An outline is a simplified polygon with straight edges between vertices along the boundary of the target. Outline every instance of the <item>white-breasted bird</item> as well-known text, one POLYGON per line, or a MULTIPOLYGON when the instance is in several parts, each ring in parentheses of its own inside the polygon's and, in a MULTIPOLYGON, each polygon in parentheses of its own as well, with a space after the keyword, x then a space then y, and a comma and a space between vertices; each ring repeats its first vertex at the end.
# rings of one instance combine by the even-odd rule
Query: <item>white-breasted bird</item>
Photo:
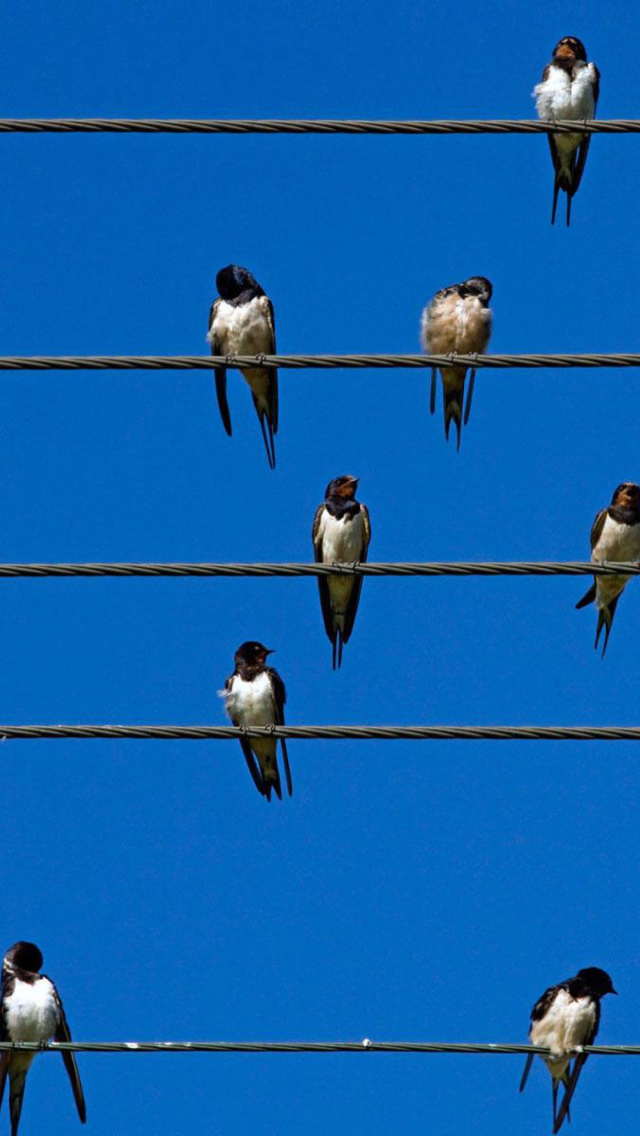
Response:
MULTIPOLYGON (((224 690, 219 692, 224 699, 226 711, 234 726, 250 728, 285 724, 284 713, 286 694, 284 683, 276 670, 266 665, 266 658, 274 652, 258 641, 245 641, 237 650, 234 657, 235 669, 226 681, 224 690)), ((250 773, 258 791, 270 801, 273 788, 278 798, 283 799, 277 757, 277 737, 240 737, 240 744, 250 773)), ((285 739, 280 739, 288 794, 292 796, 292 782, 285 739)))
MULTIPOLYGON (((541 81, 534 89, 533 95, 540 119, 548 121, 561 120, 585 120, 594 119, 599 95, 600 74, 594 62, 588 62, 585 47, 577 37, 568 36, 561 39, 554 48, 552 60, 544 70, 541 81)), ((566 225, 570 224, 572 200, 580 185, 592 136, 587 133, 564 133, 557 132, 547 134, 555 175, 551 224, 555 222, 558 195, 560 188, 567 194, 566 225)))
MULTIPOLYGON (((486 277, 476 276, 464 281, 441 289, 424 309, 421 322, 421 343, 423 351, 428 354, 480 354, 486 352, 492 329, 492 312, 489 306, 493 290, 491 282, 486 277)), ((455 423, 457 434, 457 450, 460 446, 467 367, 451 365, 440 368, 443 389, 445 434, 448 441, 451 422, 455 423)), ((473 394, 476 370, 472 367, 464 416, 464 425, 468 423, 473 394)), ((432 368, 430 409, 433 415, 436 405, 436 368, 432 368)))
MULTIPOLYGON (((3 962, 0 995, 0 1041, 45 1042, 52 1038, 59 1042, 71 1042, 71 1036, 61 1000, 56 987, 50 979, 39 973, 43 960, 41 952, 35 944, 20 940, 6 952, 3 962)), ((7 1075, 10 1083, 9 1102, 12 1136, 17 1136, 27 1075, 36 1053, 31 1051, 3 1051, 0 1057, 0 1107, 2 1103, 7 1075)), ((71 1085, 80 1121, 86 1123, 86 1106, 75 1057, 73 1051, 64 1051, 62 1057, 71 1085)))
MULTIPOLYGON (((614 492, 611 504, 598 512, 591 530, 591 563, 618 562, 637 562, 640 558, 640 487, 634 482, 625 482, 618 486, 614 492)), ((604 658, 618 601, 631 577, 626 575, 595 576, 593 585, 575 606, 580 609, 595 601, 598 612, 598 619, 595 643, 597 649, 601 631, 606 628, 602 654, 604 658)))
MULTIPOLYGON (((332 480, 327 487, 324 501, 318 508, 315 515, 312 534, 316 563, 352 563, 366 561, 371 534, 371 527, 368 509, 354 498, 360 480, 350 475, 345 475, 332 480)), ((346 576, 333 575, 317 577, 322 612, 327 635, 332 644, 334 670, 341 666, 343 647, 348 641, 352 632, 360 599, 363 577, 359 575, 346 576)))

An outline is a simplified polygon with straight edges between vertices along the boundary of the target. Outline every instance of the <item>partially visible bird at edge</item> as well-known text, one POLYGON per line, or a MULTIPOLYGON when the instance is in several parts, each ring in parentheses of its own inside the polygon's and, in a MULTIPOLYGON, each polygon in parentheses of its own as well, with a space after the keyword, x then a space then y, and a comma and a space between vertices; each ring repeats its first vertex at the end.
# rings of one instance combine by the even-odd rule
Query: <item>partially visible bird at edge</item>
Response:
MULTIPOLYGON (((640 487, 634 482, 623 482, 614 492, 611 504, 598 512, 591 530, 591 563, 617 562, 622 563, 637 562, 640 558, 640 487)), ((625 587, 632 577, 624 575, 596 576, 593 584, 576 605, 577 610, 595 602, 598 612, 598 618, 595 642, 596 650, 604 627, 603 659, 605 654, 618 602, 625 587)))

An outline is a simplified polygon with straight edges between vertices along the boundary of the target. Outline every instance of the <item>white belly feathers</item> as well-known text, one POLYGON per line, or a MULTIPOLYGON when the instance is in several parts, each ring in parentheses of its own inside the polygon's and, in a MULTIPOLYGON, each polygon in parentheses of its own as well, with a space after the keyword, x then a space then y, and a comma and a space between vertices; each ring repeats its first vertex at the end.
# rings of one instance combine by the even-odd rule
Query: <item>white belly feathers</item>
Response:
POLYGON ((595 76, 594 65, 590 64, 585 67, 579 68, 573 78, 562 68, 551 65, 547 79, 536 86, 534 90, 534 95, 539 116, 543 119, 588 119, 593 117, 595 112, 594 86, 595 76))
MULTIPOLYGON (((361 510, 349 520, 346 515, 339 519, 333 516, 325 509, 321 521, 318 535, 321 541, 322 559, 324 563, 340 562, 353 563, 360 560, 363 548, 364 524, 361 510)), ((334 613, 339 616, 345 614, 354 586, 354 579, 349 577, 329 577, 328 586, 334 613)), ((342 623, 339 619, 338 624, 342 629, 342 623)))
POLYGON ((593 1000, 589 998, 573 999, 566 990, 560 990, 543 1020, 532 1023, 530 1037, 532 1044, 550 1048, 557 1058, 543 1058, 553 1076, 562 1076, 569 1063, 570 1058, 563 1056, 566 1052, 578 1046, 586 1044, 595 1023, 596 1011, 593 1000))
POLYGON ((275 724, 275 710, 270 679, 267 673, 260 673, 253 682, 246 681, 236 674, 233 678, 230 691, 220 692, 226 701, 227 711, 230 717, 245 726, 259 726, 275 724))
POLYGON ((5 1014, 8 1032, 12 1040, 31 1041, 37 1042, 49 1039, 56 1031, 58 1024, 58 1011, 52 985, 47 978, 42 977, 32 984, 23 982, 16 978, 13 992, 5 1001, 5 1014))
POLYGON ((423 316, 421 341, 423 349, 432 354, 465 353, 482 352, 488 343, 491 327, 491 312, 475 295, 463 298, 456 294, 452 294, 430 304, 423 316))
MULTIPOLYGON (((640 524, 632 525, 621 524, 607 515, 598 543, 591 556, 592 562, 600 563, 604 561, 625 562, 637 561, 640 557, 640 524)), ((597 577, 597 606, 607 606, 610 601, 621 593, 631 577, 625 576, 597 577)))

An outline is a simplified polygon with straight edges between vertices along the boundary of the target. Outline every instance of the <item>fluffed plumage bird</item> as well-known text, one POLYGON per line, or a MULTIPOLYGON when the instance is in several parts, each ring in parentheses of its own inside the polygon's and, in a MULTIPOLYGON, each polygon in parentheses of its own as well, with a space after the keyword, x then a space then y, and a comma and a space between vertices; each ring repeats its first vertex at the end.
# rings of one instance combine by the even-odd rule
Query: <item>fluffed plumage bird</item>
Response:
MULTIPOLYGON (((611 505, 598 512, 591 530, 591 563, 616 562, 636 562, 640 557, 640 487, 632 482, 625 482, 618 486, 613 495, 611 505)), ((605 634, 602 656, 604 658, 616 609, 620 596, 631 577, 625 575, 595 576, 593 584, 575 607, 580 609, 595 601, 598 611, 598 619, 595 646, 596 650, 603 627, 605 634)))
MULTIPOLYGON (((0 1037, 1 1041, 46 1042, 52 1038, 58 1042, 71 1042, 71 1035, 59 994, 52 980, 39 973, 43 960, 41 952, 34 943, 19 941, 6 952, 3 962, 0 995, 0 1037)), ((17 1136, 27 1075, 36 1053, 28 1051, 3 1051, 0 1057, 0 1107, 2 1103, 7 1075, 10 1083, 9 1102, 12 1136, 17 1136)), ((86 1106, 74 1052, 68 1051, 61 1054, 70 1081, 80 1121, 86 1123, 86 1106)))
MULTIPOLYGON (((284 683, 275 669, 266 665, 266 658, 274 652, 257 641, 245 641, 237 650, 234 657, 235 669, 226 681, 224 690, 219 692, 224 699, 227 713, 234 726, 247 728, 285 724, 284 709, 286 694, 284 683)), ((259 792, 270 801, 273 788, 278 798, 283 799, 277 757, 277 738, 240 738, 240 744, 252 778, 259 792)), ((280 739, 288 794, 292 796, 292 782, 285 739, 280 739)))
MULTIPOLYGON (((569 36, 560 40, 554 49, 552 60, 544 70, 541 81, 534 89, 533 95, 540 120, 552 121, 560 119, 571 120, 594 119, 599 95, 600 74, 594 62, 588 63, 584 45, 577 37, 569 36)), ((548 133, 548 138, 555 175, 551 223, 554 224, 559 190, 563 190, 567 196, 566 222, 569 227, 572 200, 580 186, 592 135, 583 133, 548 133)))
MULTIPOLYGON (((493 290, 491 282, 484 277, 477 276, 444 288, 437 293, 423 311, 421 325, 421 344, 424 352, 430 354, 479 354, 485 352, 489 342, 492 326, 492 313, 488 306, 493 290)), ((451 422, 455 423, 457 434, 457 449, 460 449, 466 374, 468 368, 457 366, 440 367, 443 390, 445 434, 448 441, 451 422)), ((471 368, 464 420, 465 426, 469 419, 474 387, 476 370, 471 368)), ((433 415, 436 407, 436 368, 432 368, 430 409, 433 415)))
MULTIPOLYGON (((366 561, 371 534, 371 529, 368 509, 354 498, 359 480, 349 474, 332 480, 327 487, 324 501, 316 510, 312 533, 316 563, 353 563, 366 561)), ((363 577, 359 575, 349 576, 318 577, 321 607, 327 635, 332 644, 334 670, 341 666, 343 647, 348 641, 353 630, 361 593, 363 577)))
MULTIPOLYGON (((245 268, 232 263, 219 271, 215 280, 219 295, 210 308, 208 339, 212 355, 276 355, 275 323, 273 305, 253 275, 245 268)), ((274 439, 278 429, 278 377, 276 369, 261 367, 243 368, 241 372, 251 390, 254 405, 259 419, 270 468, 275 469, 276 460, 274 439)), ((233 434, 226 390, 226 366, 215 367, 216 394, 222 421, 228 435, 233 434)))
MULTIPOLYGON (((572 1052, 581 1047, 592 1045, 597 1034, 600 1021, 600 999, 608 993, 616 994, 610 976, 600 968, 590 967, 580 970, 576 976, 547 989, 538 1000, 531 1011, 530 1040, 533 1045, 549 1048, 553 1052, 543 1058, 552 1078, 553 1132, 557 1134, 566 1116, 570 1120, 569 1108, 581 1071, 589 1054, 572 1052), (566 1087, 559 1110, 557 1106, 558 1087, 562 1083, 566 1087), (572 1070, 570 1063, 575 1054, 575 1059, 572 1070)), ((529 1053, 520 1085, 520 1093, 524 1090, 533 1060, 534 1055, 529 1053)))

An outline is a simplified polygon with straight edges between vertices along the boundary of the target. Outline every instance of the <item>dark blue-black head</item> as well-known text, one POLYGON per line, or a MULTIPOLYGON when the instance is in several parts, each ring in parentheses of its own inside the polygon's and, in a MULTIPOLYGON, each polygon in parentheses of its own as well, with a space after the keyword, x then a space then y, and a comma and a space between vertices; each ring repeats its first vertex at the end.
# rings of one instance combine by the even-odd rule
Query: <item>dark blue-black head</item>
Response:
POLYGON ((264 295, 264 291, 249 270, 239 265, 231 264, 221 269, 216 275, 216 287, 221 298, 228 301, 234 300, 245 293, 251 294, 247 298, 264 295))
POLYGON ((614 988, 610 977, 603 969, 596 967, 589 967, 579 970, 577 977, 581 978, 595 996, 600 998, 607 994, 618 994, 614 988))
POLYGON ((43 965, 43 957, 38 947, 33 943, 25 941, 19 941, 7 950, 4 960, 12 966, 29 972, 37 973, 43 965))
POLYGON ((333 479, 328 485, 325 492, 325 498, 332 498, 353 499, 359 483, 359 479, 349 475, 345 475, 333 479))
POLYGON ((640 488, 636 483, 630 482, 620 483, 614 492, 612 499, 612 505, 627 507, 637 510, 640 504, 640 488))
POLYGON ((463 295, 470 295, 477 296, 480 301, 486 306, 491 299, 493 290, 492 283, 486 278, 482 276, 475 276, 465 280, 461 286, 461 291, 463 295))
POLYGON ((573 64, 576 60, 587 61, 586 50, 581 40, 573 36, 565 36, 556 45, 553 52, 553 58, 564 63, 573 64))
POLYGON ((240 645, 235 654, 234 659, 236 666, 240 665, 247 666, 265 665, 267 656, 274 653, 272 649, 268 649, 261 643, 257 641, 246 641, 240 645))

